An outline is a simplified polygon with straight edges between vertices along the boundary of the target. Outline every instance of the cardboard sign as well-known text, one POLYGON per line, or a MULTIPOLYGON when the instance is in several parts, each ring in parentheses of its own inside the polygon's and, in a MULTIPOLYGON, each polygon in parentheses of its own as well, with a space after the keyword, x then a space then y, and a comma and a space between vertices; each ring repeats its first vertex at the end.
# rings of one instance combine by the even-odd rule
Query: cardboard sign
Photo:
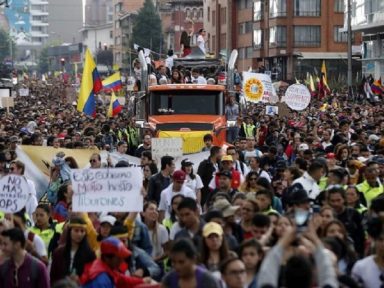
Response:
POLYGON ((1 100, 1 106, 4 108, 10 108, 14 107, 14 98, 10 97, 2 97, 1 100))
POLYGON ((153 158, 157 160, 160 160, 162 156, 171 156, 175 158, 182 157, 183 153, 183 142, 182 138, 152 138, 151 142, 152 154, 153 158))
POLYGON ((285 94, 284 101, 288 106, 290 108, 297 111, 301 111, 307 108, 309 104, 311 99, 311 95, 310 92, 307 87, 301 84, 293 84, 288 87, 285 94))
POLYGON ((274 92, 271 79, 269 75, 260 73, 243 72, 243 79, 244 77, 243 86, 244 95, 247 101, 255 103, 262 102, 268 103, 271 97, 273 96, 274 92))
POLYGON ((143 205, 143 197, 141 193, 143 175, 140 167, 125 167, 123 168, 87 169, 75 169, 71 170, 71 180, 73 192, 72 204, 74 212, 138 212, 142 211, 143 205))
POLYGON ((272 116, 277 115, 278 115, 278 108, 277 106, 273 106, 267 105, 266 108, 266 112, 265 110, 266 115, 272 116))
POLYGON ((20 88, 19 91, 19 96, 20 96, 24 97, 29 96, 29 89, 27 88, 20 88))
POLYGON ((0 211, 7 213, 15 213, 21 210, 26 204, 28 199, 29 193, 29 187, 25 177, 21 176, 13 175, 7 175, 0 179, 0 211))
POLYGON ((281 117, 289 117, 290 115, 290 110, 287 106, 286 103, 279 102, 278 104, 277 102, 278 111, 278 115, 281 117))

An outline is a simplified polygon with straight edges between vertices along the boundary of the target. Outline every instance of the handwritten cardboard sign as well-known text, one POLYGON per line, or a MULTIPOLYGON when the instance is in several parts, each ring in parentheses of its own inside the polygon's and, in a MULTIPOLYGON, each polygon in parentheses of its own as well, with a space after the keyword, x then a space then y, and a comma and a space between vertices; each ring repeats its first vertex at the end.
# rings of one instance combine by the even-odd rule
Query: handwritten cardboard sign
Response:
POLYGON ((72 203, 73 207, 73 211, 80 212, 138 212, 142 211, 143 205, 143 197, 141 193, 142 181, 143 177, 141 168, 137 167, 125 167, 122 168, 88 169, 75 169, 71 170, 71 177, 73 193, 72 203))
POLYGON ((152 154, 153 158, 157 160, 161 159, 162 156, 171 156, 175 158, 182 157, 183 153, 183 142, 182 138, 152 138, 151 144, 152 154))
POLYGON ((297 111, 301 111, 307 108, 311 100, 311 96, 310 92, 306 86, 301 84, 292 84, 294 85, 290 85, 286 91, 284 99, 285 102, 288 106, 290 108, 297 111))
POLYGON ((19 211, 25 206, 28 199, 29 191, 29 187, 25 177, 21 176, 13 175, 7 175, 0 179, 0 211, 7 213, 14 213, 19 211))

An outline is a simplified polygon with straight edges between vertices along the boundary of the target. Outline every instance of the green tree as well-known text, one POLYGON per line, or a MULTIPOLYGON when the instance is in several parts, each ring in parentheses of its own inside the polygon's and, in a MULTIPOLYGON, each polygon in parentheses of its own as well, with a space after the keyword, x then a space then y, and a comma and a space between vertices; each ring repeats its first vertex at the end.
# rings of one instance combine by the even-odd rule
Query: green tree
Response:
POLYGON ((161 20, 159 15, 154 5, 153 0, 145 0, 143 7, 139 11, 134 23, 132 37, 132 45, 135 44, 145 48, 148 48, 160 54, 162 43, 162 31, 161 20))
POLYGON ((100 64, 105 65, 111 68, 113 64, 113 52, 110 50, 103 50, 101 49, 97 52, 96 57, 97 64, 100 64))
POLYGON ((41 51, 40 53, 38 66, 39 70, 41 73, 45 73, 49 71, 49 62, 48 51, 48 47, 44 47, 41 51))
POLYGON ((13 58, 15 54, 15 44, 11 39, 9 35, 5 30, 1 29, 0 30, 0 62, 3 62, 6 58, 10 58, 9 59, 12 60, 11 58, 13 58), (11 42, 12 44, 12 50, 11 47, 11 42))

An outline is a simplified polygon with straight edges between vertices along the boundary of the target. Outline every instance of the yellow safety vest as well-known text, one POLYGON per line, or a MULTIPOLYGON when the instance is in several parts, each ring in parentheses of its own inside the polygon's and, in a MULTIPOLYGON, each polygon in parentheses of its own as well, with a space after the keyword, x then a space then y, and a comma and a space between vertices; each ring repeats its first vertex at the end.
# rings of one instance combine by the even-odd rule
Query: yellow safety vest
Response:
POLYGON ((134 147, 137 147, 139 143, 138 129, 134 127, 128 127, 127 129, 127 133, 129 142, 129 146, 130 145, 134 147))
POLYGON ((384 188, 382 184, 378 184, 380 185, 377 187, 371 187, 367 181, 365 179, 365 181, 357 185, 356 186, 359 192, 363 193, 364 196, 367 203, 367 207, 369 208, 373 199, 384 192, 384 188))
POLYGON ((251 124, 249 124, 243 123, 243 127, 245 135, 247 138, 250 137, 254 137, 254 133, 255 125, 251 124))

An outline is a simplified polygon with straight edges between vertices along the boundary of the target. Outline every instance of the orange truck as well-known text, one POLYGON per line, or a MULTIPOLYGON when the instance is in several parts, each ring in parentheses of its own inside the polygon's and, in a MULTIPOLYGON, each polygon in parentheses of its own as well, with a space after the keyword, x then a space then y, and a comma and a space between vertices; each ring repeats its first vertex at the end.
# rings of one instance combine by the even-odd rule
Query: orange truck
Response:
MULTIPOLYGON (((204 135, 211 134, 213 137, 215 145, 221 145, 225 143, 226 139, 226 128, 235 123, 228 123, 225 116, 225 93, 234 91, 234 66, 237 56, 237 50, 233 50, 231 54, 228 64, 227 80, 221 85, 203 84, 168 84, 156 85, 148 87, 148 75, 146 62, 142 52, 139 53, 139 59, 141 63, 142 74, 141 83, 141 91, 140 95, 136 100, 136 116, 137 124, 143 128, 150 129, 155 137, 165 138, 168 137, 181 137, 183 140, 183 150, 184 154, 196 153, 201 151, 204 145, 203 140, 204 135)), ((212 64, 219 65, 220 62, 216 59, 195 58, 191 57, 173 61, 175 66, 182 66, 188 69, 203 67, 208 67, 213 68, 212 64)))

